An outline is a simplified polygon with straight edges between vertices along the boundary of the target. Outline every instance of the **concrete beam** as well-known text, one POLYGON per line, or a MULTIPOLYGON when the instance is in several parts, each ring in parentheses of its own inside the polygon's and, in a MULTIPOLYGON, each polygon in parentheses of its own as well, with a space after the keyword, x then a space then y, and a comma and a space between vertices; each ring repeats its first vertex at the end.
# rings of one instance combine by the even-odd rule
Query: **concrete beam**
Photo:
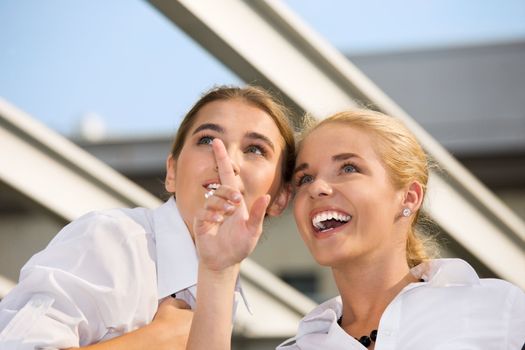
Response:
POLYGON ((497 275, 525 288, 525 229, 525 223, 520 219, 458 162, 416 122, 339 52, 309 28, 279 0, 263 0, 253 1, 231 0, 218 1, 210 0, 149 0, 170 20, 247 82, 255 82, 273 90, 279 91, 291 105, 300 111, 306 111, 318 117, 322 117, 331 112, 361 104, 367 105, 403 120, 416 135, 432 158, 445 170, 447 175, 433 171, 430 192, 450 196, 437 203, 426 207, 431 218, 453 238, 497 275), (458 207, 468 216, 462 216, 457 213, 458 207), (483 236, 483 243, 477 243, 483 236), (478 235, 481 228, 483 235, 478 235))

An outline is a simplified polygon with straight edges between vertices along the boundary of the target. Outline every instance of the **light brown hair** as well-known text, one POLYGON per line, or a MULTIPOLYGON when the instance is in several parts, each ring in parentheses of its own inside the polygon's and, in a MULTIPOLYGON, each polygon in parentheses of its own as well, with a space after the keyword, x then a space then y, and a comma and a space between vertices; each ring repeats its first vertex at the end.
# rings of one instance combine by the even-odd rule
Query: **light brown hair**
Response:
POLYGON ((214 101, 223 101, 237 99, 241 100, 267 113, 272 119, 276 125, 284 141, 282 169, 283 182, 289 182, 291 179, 295 154, 295 143, 293 131, 289 118, 289 113, 288 109, 267 91, 259 87, 249 85, 244 87, 226 86, 218 86, 206 92, 193 106, 185 116, 178 129, 172 148, 171 153, 174 159, 177 159, 182 149, 188 133, 194 123, 196 115, 203 106, 214 101))

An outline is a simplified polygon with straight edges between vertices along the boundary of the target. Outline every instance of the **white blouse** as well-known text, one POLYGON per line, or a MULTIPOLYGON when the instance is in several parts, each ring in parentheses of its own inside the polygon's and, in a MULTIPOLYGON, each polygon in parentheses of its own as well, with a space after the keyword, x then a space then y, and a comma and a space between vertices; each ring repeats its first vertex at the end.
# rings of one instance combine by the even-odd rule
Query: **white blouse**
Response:
MULTIPOLYGON (((158 208, 153 210, 143 208, 110 210, 90 213, 72 222, 61 230, 45 249, 32 257, 21 270, 19 284, 0 302, 0 349, 65 348, 83 346, 112 338, 134 330, 151 322, 162 299, 174 293, 193 307, 195 302, 198 262, 195 247, 189 232, 178 211, 175 202, 172 198, 158 208)), ((242 292, 238 283, 236 295, 242 292)))
MULTIPOLYGON (((382 316, 379 324, 375 350, 461 350, 465 349, 502 350, 521 350, 525 342, 525 293, 519 288, 505 281, 496 279, 480 279, 469 264, 459 259, 437 259, 413 268, 411 272, 418 279, 423 278, 425 282, 412 283, 404 288, 387 307, 382 316)), ((337 323, 342 311, 341 297, 336 297, 320 305, 303 318, 299 325, 297 336, 277 346, 279 350, 312 350, 327 349, 363 350, 367 349, 341 328, 337 323)))

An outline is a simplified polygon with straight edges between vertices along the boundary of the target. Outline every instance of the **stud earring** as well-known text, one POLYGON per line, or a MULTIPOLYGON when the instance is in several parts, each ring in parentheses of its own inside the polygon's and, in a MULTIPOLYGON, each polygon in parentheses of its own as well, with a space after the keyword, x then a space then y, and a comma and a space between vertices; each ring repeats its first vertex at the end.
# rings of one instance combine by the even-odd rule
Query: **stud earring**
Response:
POLYGON ((411 215, 412 211, 408 208, 404 208, 402 212, 402 215, 405 217, 407 217, 411 215))

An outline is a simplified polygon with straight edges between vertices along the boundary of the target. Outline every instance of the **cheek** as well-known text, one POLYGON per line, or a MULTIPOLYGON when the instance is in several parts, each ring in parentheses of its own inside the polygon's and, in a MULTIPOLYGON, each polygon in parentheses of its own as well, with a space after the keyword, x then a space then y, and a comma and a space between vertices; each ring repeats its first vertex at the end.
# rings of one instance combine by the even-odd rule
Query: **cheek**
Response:
POLYGON ((194 174, 203 174, 205 170, 211 167, 215 167, 213 156, 210 151, 202 151, 198 152, 190 151, 183 152, 180 154, 177 162, 178 166, 177 168, 179 177, 184 177, 188 179, 193 179, 195 178, 194 174))
POLYGON ((311 233, 311 222, 306 211, 306 207, 302 206, 300 202, 295 202, 293 210, 295 222, 297 229, 302 240, 313 254, 312 246, 313 242, 313 237, 311 233))
POLYGON ((302 194, 296 194, 293 203, 293 208, 294 218, 299 228, 308 224, 308 216, 307 211, 305 207, 305 202, 302 194))
POLYGON ((276 172, 276 168, 270 165, 264 167, 260 166, 254 167, 246 172, 248 175, 244 177, 244 182, 246 189, 250 189, 250 195, 254 195, 258 196, 267 193, 271 193, 279 184, 276 172))

